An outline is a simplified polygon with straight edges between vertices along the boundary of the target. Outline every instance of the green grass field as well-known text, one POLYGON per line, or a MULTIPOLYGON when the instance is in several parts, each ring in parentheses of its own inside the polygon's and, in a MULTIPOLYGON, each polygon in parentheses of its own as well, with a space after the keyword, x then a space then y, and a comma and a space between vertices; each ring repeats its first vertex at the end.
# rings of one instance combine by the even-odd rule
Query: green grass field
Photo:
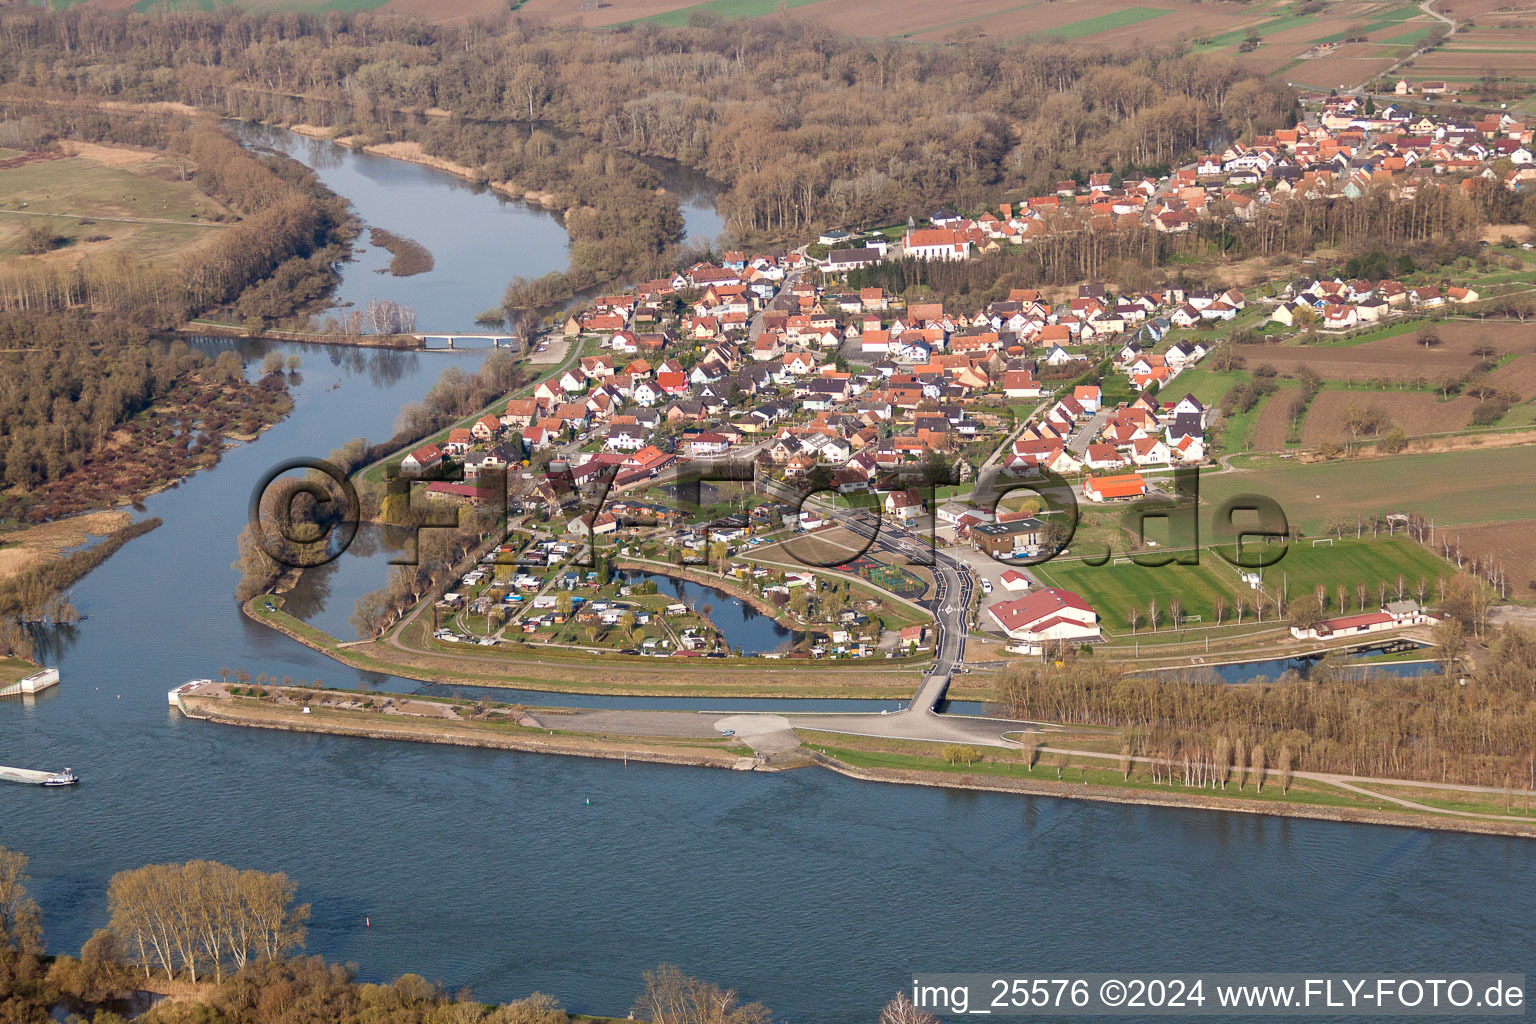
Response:
MULTIPOLYGON (((1223 597, 1230 609, 1236 595, 1252 598, 1253 592, 1241 579, 1242 571, 1223 560, 1214 548, 1202 548, 1198 565, 1139 566, 1133 563, 1092 566, 1076 560, 1056 561, 1035 568, 1045 582, 1081 594, 1098 612, 1107 632, 1130 632, 1128 611, 1135 608, 1141 615, 1141 631, 1148 630, 1148 602, 1156 599, 1163 626, 1167 626, 1172 601, 1179 601, 1183 616, 1200 616, 1200 625, 1214 625, 1214 603, 1223 597)), ((1356 583, 1365 583, 1374 603, 1380 582, 1394 588, 1400 574, 1411 592, 1423 577, 1433 592, 1437 579, 1453 576, 1454 568, 1414 542, 1400 538, 1342 540, 1316 548, 1308 538, 1292 544, 1278 563, 1263 571, 1265 591, 1273 597, 1283 588, 1292 599, 1312 593, 1319 583, 1329 588, 1329 614, 1341 614, 1334 604, 1334 589, 1341 583, 1348 588, 1351 613, 1354 609, 1356 583)))
POLYGON ((1126 613, 1134 608, 1140 613, 1142 631, 1148 628, 1147 607, 1152 600, 1156 599, 1163 625, 1167 625, 1171 601, 1178 600, 1185 617, 1199 615, 1202 623, 1214 621, 1213 605, 1217 597, 1225 597, 1229 603, 1235 590, 1243 587, 1237 571, 1224 563, 1210 550, 1202 550, 1200 564, 1191 566, 1174 565, 1155 567, 1112 563, 1096 567, 1076 560, 1056 561, 1035 568, 1037 573, 1046 584, 1078 593, 1096 609, 1106 630, 1111 633, 1128 633, 1132 630, 1126 613))
POLYGON ((1102 32, 1137 24, 1171 13, 1167 9, 1127 6, 1113 13, 1085 19, 1047 30, 1038 34, 1063 39, 1078 39, 1102 32))
POLYGON ((1215 406, 1232 387, 1246 384, 1250 379, 1250 374, 1245 370, 1222 371, 1197 366, 1183 371, 1167 385, 1166 395, 1160 394, 1160 399, 1177 400, 1187 393, 1192 395, 1208 408, 1215 406))
POLYGON ((818 0, 708 0, 706 2, 666 12, 639 20, 648 21, 674 27, 686 26, 691 15, 695 13, 712 13, 730 19, 765 17, 781 8, 792 8, 814 3, 818 0))
POLYGON ((37 665, 19 658, 5 657, 0 657, 0 685, 8 685, 26 677, 38 671, 37 665))
POLYGON ((1536 501, 1528 482, 1536 478, 1536 447, 1521 447, 1396 456, 1387 458, 1307 464, 1266 458, 1257 463, 1258 471, 1202 475, 1201 498, 1208 509, 1239 493, 1260 493, 1274 498, 1284 509, 1292 526, 1319 536, 1329 516, 1392 512, 1416 512, 1434 518, 1440 525, 1536 519, 1536 501))
POLYGON ((131 168, 110 167, 91 159, 78 157, 39 162, 0 171, 0 256, 20 255, 26 230, 41 223, 64 239, 63 249, 90 244, 90 251, 127 251, 137 257, 153 260, 176 255, 203 241, 222 228, 215 221, 234 219, 218 202, 200 192, 190 181, 167 180, 172 171, 169 161, 158 158, 131 168), (104 241, 84 243, 90 236, 106 236, 104 241))
POLYGON ((1287 15, 1274 18, 1252 27, 1233 30, 1214 36, 1200 44, 1202 47, 1217 48, 1238 43, 1251 33, 1255 33, 1262 37, 1302 26, 1317 20, 1316 15, 1287 15))

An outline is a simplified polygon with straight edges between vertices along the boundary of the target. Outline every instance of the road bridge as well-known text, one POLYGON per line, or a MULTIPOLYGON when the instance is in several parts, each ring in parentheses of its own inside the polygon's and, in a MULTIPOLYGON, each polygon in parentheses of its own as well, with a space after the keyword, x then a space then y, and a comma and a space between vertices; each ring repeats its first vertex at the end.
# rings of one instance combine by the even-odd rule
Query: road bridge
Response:
POLYGON ((515 348, 518 342, 517 335, 505 333, 428 332, 410 332, 410 336, 414 338, 425 348, 430 340, 444 341, 446 348, 453 349, 456 341, 479 340, 490 340, 494 348, 515 348))

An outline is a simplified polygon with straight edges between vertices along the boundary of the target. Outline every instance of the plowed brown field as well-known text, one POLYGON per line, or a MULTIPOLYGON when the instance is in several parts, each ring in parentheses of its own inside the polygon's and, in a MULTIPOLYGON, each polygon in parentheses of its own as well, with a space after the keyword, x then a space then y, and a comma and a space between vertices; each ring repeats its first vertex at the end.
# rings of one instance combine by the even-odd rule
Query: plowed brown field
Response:
MULTIPOLYGON (((1311 368, 1325 380, 1413 382, 1422 379, 1430 384, 1450 373, 1464 373, 1479 361, 1472 351, 1486 347, 1499 355, 1536 353, 1536 323, 1500 322, 1452 322, 1435 325, 1442 343, 1431 349, 1417 343, 1417 331, 1352 346, 1340 347, 1287 345, 1244 345, 1236 347, 1250 370, 1268 363, 1283 375, 1295 375, 1303 365, 1311 368)), ((1501 387, 1519 388, 1522 399, 1536 394, 1536 366, 1527 366, 1528 360, 1518 359, 1494 372, 1496 377, 1503 374, 1501 387)))
POLYGON ((1282 449, 1285 445, 1289 423, 1291 406, 1298 396, 1298 392, 1294 390, 1280 390, 1266 399, 1255 422, 1251 437, 1253 450, 1264 451, 1282 449))
POLYGON ((1477 399, 1459 397, 1447 402, 1439 401, 1437 395, 1421 392, 1375 392, 1348 390, 1324 390, 1309 405, 1302 427, 1302 445, 1311 447, 1327 441, 1345 443, 1350 439, 1342 424, 1351 408, 1380 408, 1394 425, 1413 435, 1459 430, 1466 427, 1478 405, 1477 399))

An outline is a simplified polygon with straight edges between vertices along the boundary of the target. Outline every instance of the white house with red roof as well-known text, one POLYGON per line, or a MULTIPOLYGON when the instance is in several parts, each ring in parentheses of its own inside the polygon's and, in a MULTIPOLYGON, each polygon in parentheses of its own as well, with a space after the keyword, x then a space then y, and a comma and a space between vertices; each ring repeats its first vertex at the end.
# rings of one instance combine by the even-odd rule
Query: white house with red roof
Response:
POLYGON ((1023 597, 995 603, 987 608, 987 613, 1010 638, 1025 647, 1027 653, 1035 653, 1046 643, 1054 641, 1071 643, 1096 641, 1102 636, 1096 611, 1079 594, 1059 588, 1047 587, 1023 597))
POLYGON ((438 466, 444 459, 444 452, 435 444, 429 443, 414 450, 402 459, 400 469, 403 474, 416 475, 424 471, 438 466))
POLYGON ((959 233, 947 228, 934 228, 909 230, 903 238, 903 252, 906 257, 924 260, 964 260, 970 257, 970 242, 959 233))
POLYGON ((487 441, 495 439, 499 434, 502 428, 499 417, 489 414, 485 414, 478 418, 469 429, 471 434, 476 440, 487 441))
POLYGON ((615 533, 618 527, 618 519, 609 512, 596 513, 588 512, 569 520, 566 528, 567 532, 577 536, 592 537, 615 533))
POLYGON ((924 513, 924 502, 916 487, 888 492, 883 496, 882 506, 885 514, 905 523, 912 523, 924 513))

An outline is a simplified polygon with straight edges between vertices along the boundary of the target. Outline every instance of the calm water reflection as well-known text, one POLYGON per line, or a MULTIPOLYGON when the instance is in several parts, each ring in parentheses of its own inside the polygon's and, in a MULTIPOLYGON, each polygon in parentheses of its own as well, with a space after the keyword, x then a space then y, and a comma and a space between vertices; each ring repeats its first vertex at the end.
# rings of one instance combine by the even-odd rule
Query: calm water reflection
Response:
POLYGON ((624 576, 631 581, 655 582, 658 593, 671 595, 694 611, 705 613, 720 631, 729 646, 745 654, 763 654, 788 649, 799 634, 759 611, 754 607, 722 590, 679 578, 650 572, 626 571, 624 576))

